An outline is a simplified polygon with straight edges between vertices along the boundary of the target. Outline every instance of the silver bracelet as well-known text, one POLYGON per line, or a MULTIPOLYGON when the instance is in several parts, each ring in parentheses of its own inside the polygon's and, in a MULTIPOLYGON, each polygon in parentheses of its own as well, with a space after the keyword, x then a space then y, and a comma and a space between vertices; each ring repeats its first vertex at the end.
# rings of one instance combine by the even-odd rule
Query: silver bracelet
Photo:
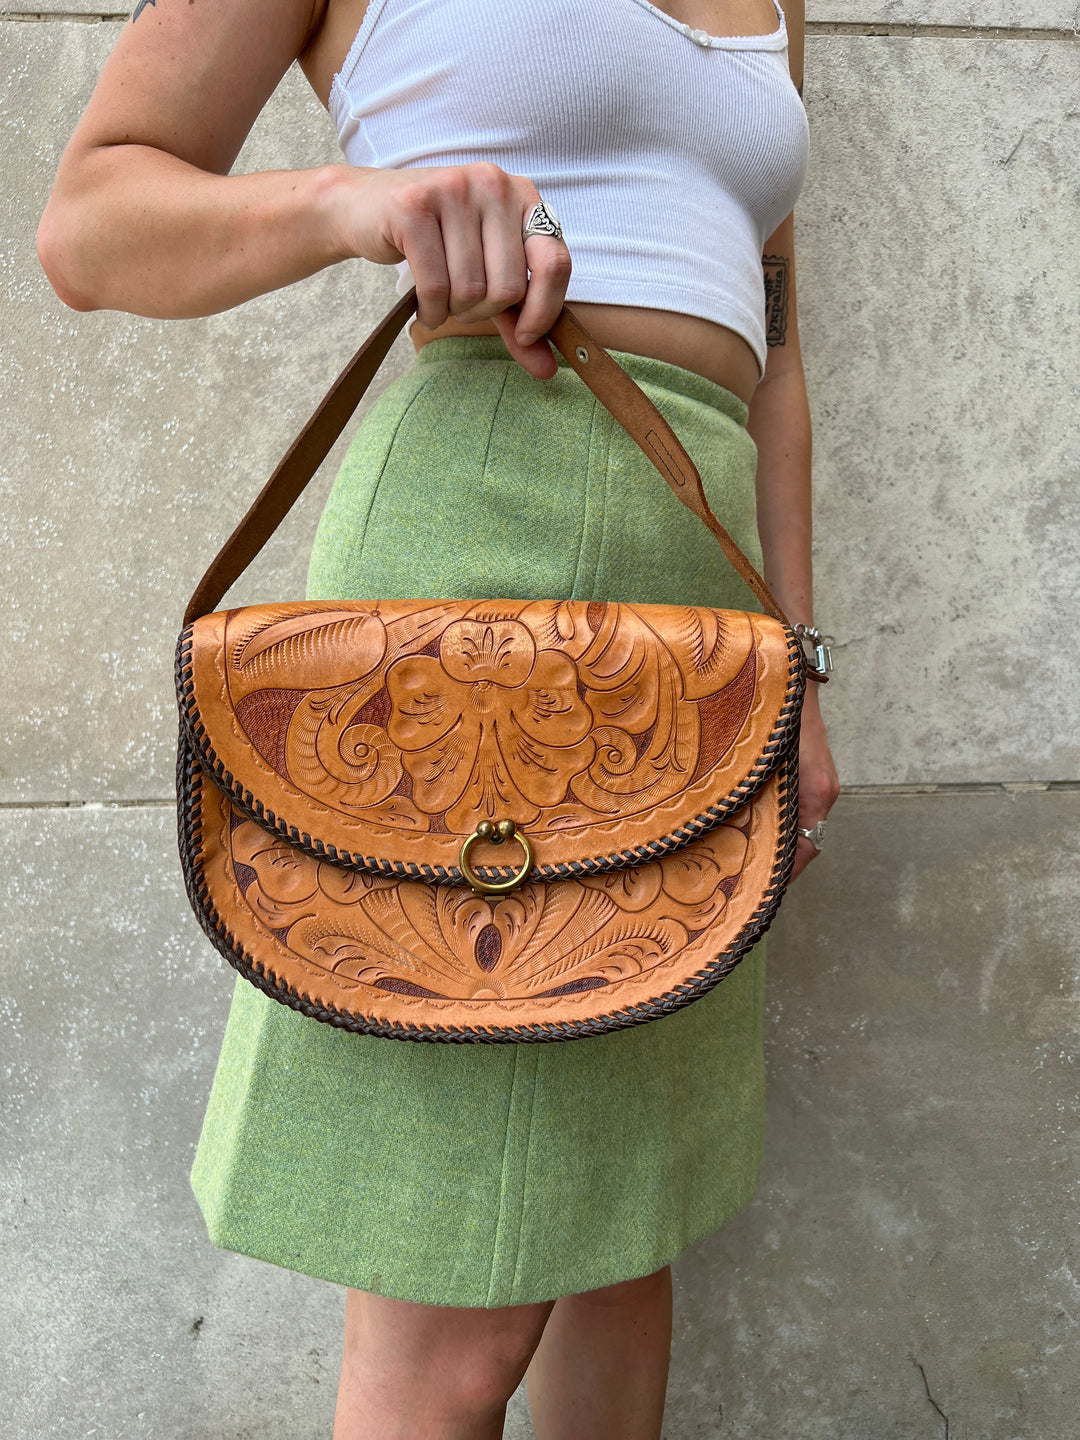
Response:
POLYGON ((818 672, 829 675, 835 673, 830 645, 834 642, 834 637, 822 634, 821 630, 798 622, 793 628, 797 638, 804 647, 807 641, 813 648, 813 665, 818 672))

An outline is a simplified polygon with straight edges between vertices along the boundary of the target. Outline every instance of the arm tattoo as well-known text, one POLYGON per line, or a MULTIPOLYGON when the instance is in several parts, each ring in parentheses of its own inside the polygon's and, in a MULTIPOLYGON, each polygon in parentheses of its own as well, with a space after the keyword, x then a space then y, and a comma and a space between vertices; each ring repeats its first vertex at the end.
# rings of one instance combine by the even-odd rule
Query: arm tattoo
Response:
POLYGON ((764 255, 763 262, 765 287, 767 343, 769 347, 780 347, 785 345, 789 298, 789 278, 790 262, 787 256, 772 256, 764 255))
POLYGON ((136 21, 147 5, 156 6, 156 0, 138 0, 132 16, 132 24, 136 21))

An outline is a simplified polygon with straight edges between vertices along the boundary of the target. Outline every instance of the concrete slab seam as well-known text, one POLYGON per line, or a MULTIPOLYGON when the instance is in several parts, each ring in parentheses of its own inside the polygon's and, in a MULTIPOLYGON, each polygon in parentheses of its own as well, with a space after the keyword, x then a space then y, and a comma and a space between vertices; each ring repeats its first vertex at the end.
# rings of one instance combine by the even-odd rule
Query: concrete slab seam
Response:
POLYGON ((130 11, 118 12, 85 13, 73 12, 8 12, 0 13, 0 21, 18 23, 47 23, 51 22, 85 24, 92 24, 126 22, 130 17, 130 11))
POLYGON ((807 21, 805 28, 806 37, 839 36, 933 39, 943 38, 956 39, 1075 41, 1080 38, 1080 30, 1053 27, 991 26, 847 21, 807 21))
MULTIPOLYGON (((875 799, 920 798, 936 796, 985 794, 1015 797, 1019 795, 1067 792, 1080 792, 1080 780, 1053 780, 1049 781, 1010 781, 872 784, 842 785, 841 793, 845 799, 862 798, 875 799)), ((0 801, 0 812, 59 810, 106 811, 145 808, 175 808, 175 798, 170 796, 115 800, 68 800, 0 801)))

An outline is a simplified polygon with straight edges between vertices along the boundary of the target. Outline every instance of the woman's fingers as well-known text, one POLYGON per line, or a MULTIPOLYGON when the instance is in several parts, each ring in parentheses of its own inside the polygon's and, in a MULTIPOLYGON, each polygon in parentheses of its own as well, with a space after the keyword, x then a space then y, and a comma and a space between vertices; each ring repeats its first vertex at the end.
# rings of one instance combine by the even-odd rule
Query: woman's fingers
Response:
POLYGON ((511 307, 491 318, 513 359, 535 377, 544 380, 551 379, 557 373, 558 365, 550 345, 542 338, 523 346, 517 337, 518 313, 516 307, 511 307))
POLYGON ((571 273, 571 257, 565 241, 549 236, 531 236, 524 243, 524 251, 529 270, 529 283, 519 317, 516 332, 519 343, 527 346, 549 331, 561 311, 571 273))
POLYGON ((790 880, 794 881, 811 862, 816 858, 819 853, 807 838, 800 836, 797 843, 795 860, 790 880))
MULTIPOLYGON (((494 290, 503 279, 507 268, 504 255, 508 225, 510 177, 496 167, 479 165, 468 167, 448 167, 444 180, 438 185, 436 199, 446 266, 450 282, 449 313, 465 322, 487 319, 494 311, 494 290)), ((502 302, 509 304, 522 297, 520 289, 502 302)))
POLYGON ((451 283, 439 225, 432 216, 429 224, 417 226, 415 235, 404 252, 409 260, 410 268, 417 293, 417 315, 423 327, 435 329, 446 321, 451 313, 451 283))
POLYGON ((540 199, 530 181, 509 175, 493 165, 481 164, 459 169, 443 193, 441 228, 450 282, 450 313, 467 322, 491 319, 515 306, 519 309, 516 331, 518 346, 527 351, 550 329, 561 310, 571 269, 569 252, 564 242, 549 236, 522 236, 526 219, 540 199))
MULTIPOLYGON (((838 778, 816 696, 808 696, 804 704, 800 737, 799 770, 799 828, 811 829, 830 812, 840 792, 838 778)), ((799 836, 792 878, 796 878, 818 854, 818 848, 806 836, 799 836)))
POLYGON ((468 290, 453 284, 452 311, 462 321, 486 320, 522 303, 526 295, 529 279, 521 232, 521 187, 529 183, 507 174, 493 165, 469 166, 470 204, 444 216, 443 232, 452 278, 460 271, 469 278, 468 290))
POLYGON ((565 242, 545 235, 521 238, 525 220, 540 199, 533 184, 524 177, 510 175, 491 163, 372 173, 367 193, 375 207, 375 235, 354 251, 383 264, 402 256, 408 260, 417 289, 419 320, 432 330, 452 316, 469 323, 513 314, 514 326, 499 322, 497 327, 515 358, 534 374, 554 373, 554 364, 539 337, 545 335, 561 311, 572 265, 565 242))

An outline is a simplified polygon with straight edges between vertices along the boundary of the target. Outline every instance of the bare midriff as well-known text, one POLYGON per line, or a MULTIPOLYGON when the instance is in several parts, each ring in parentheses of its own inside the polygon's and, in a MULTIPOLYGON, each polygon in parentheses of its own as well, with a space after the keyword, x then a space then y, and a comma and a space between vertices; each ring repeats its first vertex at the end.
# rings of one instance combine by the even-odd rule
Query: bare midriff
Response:
MULTIPOLYGON (((610 350, 624 351, 666 361, 701 375, 728 390, 749 405, 759 382, 759 366, 753 350, 744 339, 728 327, 697 317, 659 310, 575 301, 570 306, 599 344, 610 350)), ((497 335, 496 327, 488 321, 468 325, 454 319, 431 331, 414 322, 409 333, 417 350, 433 339, 451 336, 497 335)))
MULTIPOLYGON (((749 405, 760 379, 756 355, 746 340, 726 326, 695 316, 652 309, 574 301, 571 308, 603 347, 648 356, 681 366, 729 390, 749 405)), ((308 80, 326 105, 332 82, 362 22, 369 0, 316 0, 317 16, 310 42, 300 60, 308 80)), ((763 35, 774 31, 778 22, 772 0, 665 0, 659 7, 677 20, 713 35, 763 35)), ((497 335, 497 330, 489 321, 469 325, 453 320, 430 332, 414 322, 410 333, 417 350, 430 340, 447 336, 497 335)))

